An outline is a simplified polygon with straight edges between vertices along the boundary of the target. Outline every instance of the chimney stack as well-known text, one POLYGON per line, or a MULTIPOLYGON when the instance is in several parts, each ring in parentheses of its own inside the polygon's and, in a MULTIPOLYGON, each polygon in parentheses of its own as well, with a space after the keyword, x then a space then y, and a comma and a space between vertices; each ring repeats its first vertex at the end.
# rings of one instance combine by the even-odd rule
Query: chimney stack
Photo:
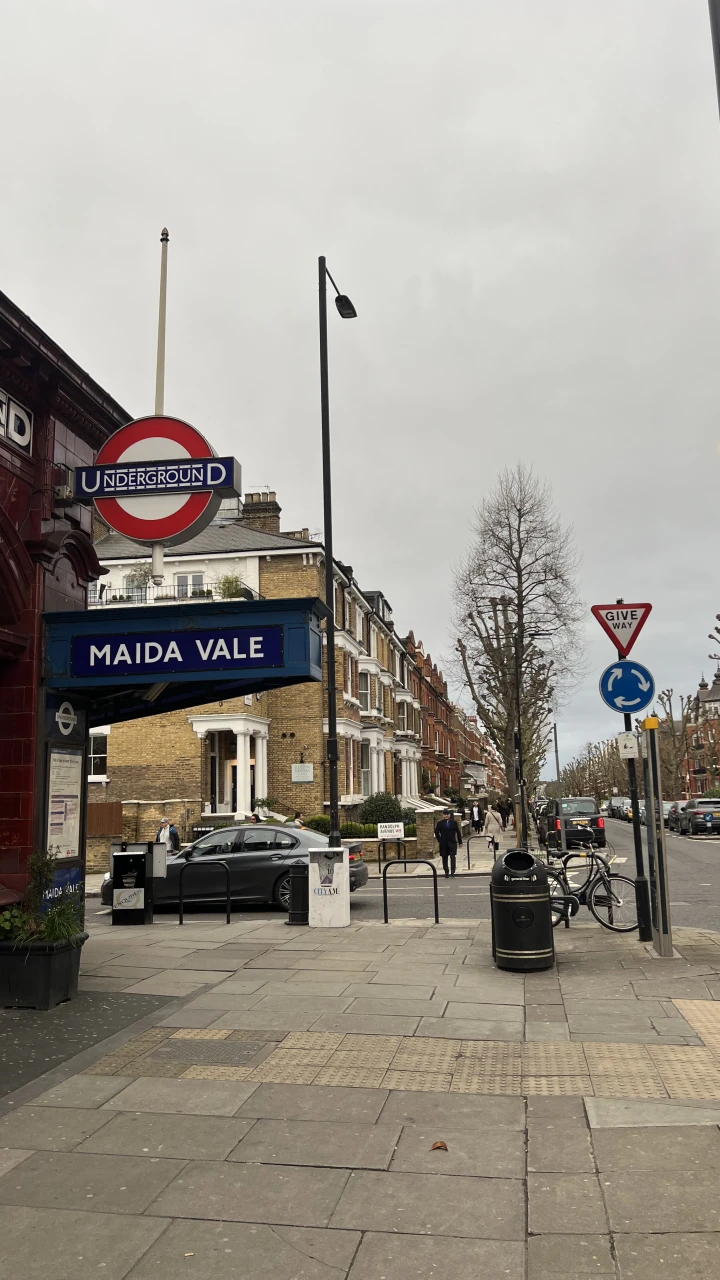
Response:
POLYGON ((245 493, 243 501, 242 523, 246 526, 257 530, 276 534, 280 534, 280 520, 281 508, 276 499, 276 491, 264 491, 260 492, 245 493))

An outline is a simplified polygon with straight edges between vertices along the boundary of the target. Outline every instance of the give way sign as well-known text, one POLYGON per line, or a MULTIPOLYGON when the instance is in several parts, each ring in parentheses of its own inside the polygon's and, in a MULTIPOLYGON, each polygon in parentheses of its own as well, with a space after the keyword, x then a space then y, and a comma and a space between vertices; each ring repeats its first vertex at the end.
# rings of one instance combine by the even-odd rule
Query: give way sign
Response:
POLYGON ((650 603, 631 604, 617 603, 610 605, 593 605, 591 611, 612 641, 621 656, 626 657, 631 650, 653 607, 650 603))

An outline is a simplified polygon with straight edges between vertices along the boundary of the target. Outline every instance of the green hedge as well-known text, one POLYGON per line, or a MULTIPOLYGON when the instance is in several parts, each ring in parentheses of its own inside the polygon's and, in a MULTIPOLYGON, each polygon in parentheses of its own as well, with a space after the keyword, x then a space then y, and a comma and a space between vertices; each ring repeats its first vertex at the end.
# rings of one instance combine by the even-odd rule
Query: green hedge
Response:
POLYGON ((378 792, 366 798, 359 810, 358 818, 363 824, 383 822, 396 822, 402 820, 402 808, 396 797, 387 792, 378 792))
POLYGON ((340 826, 340 833, 342 838, 358 837, 364 835, 364 829, 362 824, 355 822, 348 822, 340 826))
POLYGON ((330 818, 324 815, 315 815, 305 821, 305 826, 308 828, 326 835, 330 835, 331 825, 330 818))

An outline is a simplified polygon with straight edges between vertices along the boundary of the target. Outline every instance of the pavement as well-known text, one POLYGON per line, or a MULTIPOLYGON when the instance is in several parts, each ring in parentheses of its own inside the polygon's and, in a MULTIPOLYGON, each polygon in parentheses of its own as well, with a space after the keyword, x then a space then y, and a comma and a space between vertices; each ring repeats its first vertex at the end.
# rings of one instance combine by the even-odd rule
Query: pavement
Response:
MULTIPOLYGON (((677 929, 675 959, 659 960, 646 944, 587 924, 556 932, 557 968, 524 975, 494 969, 487 921, 353 923, 345 931, 292 929, 276 914, 241 918, 195 917, 181 928, 168 916, 145 928, 111 928, 108 916, 96 913, 83 954, 82 998, 148 1001, 145 1014, 5 1097, 0 1106, 0 1228, 4 1275, 75 1280, 102 1274, 109 1280, 228 1279, 240 1275, 266 1280, 400 1280, 450 1276, 457 1280, 586 1280, 597 1275, 632 1280, 706 1277, 720 1273, 720 934, 704 929, 677 929)), ((11 1015, 35 1025, 72 1016, 72 1003, 46 1015, 11 1015)))

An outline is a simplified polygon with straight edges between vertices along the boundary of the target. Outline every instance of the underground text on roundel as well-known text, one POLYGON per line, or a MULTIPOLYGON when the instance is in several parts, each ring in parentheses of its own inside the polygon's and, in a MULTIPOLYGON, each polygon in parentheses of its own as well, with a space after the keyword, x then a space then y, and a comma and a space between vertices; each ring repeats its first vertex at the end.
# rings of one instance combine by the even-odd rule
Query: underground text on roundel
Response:
POLYGON ((283 665, 283 628, 278 625, 180 632, 73 637, 71 662, 72 674, 77 677, 93 677, 156 674, 179 674, 185 672, 279 667, 283 665))

